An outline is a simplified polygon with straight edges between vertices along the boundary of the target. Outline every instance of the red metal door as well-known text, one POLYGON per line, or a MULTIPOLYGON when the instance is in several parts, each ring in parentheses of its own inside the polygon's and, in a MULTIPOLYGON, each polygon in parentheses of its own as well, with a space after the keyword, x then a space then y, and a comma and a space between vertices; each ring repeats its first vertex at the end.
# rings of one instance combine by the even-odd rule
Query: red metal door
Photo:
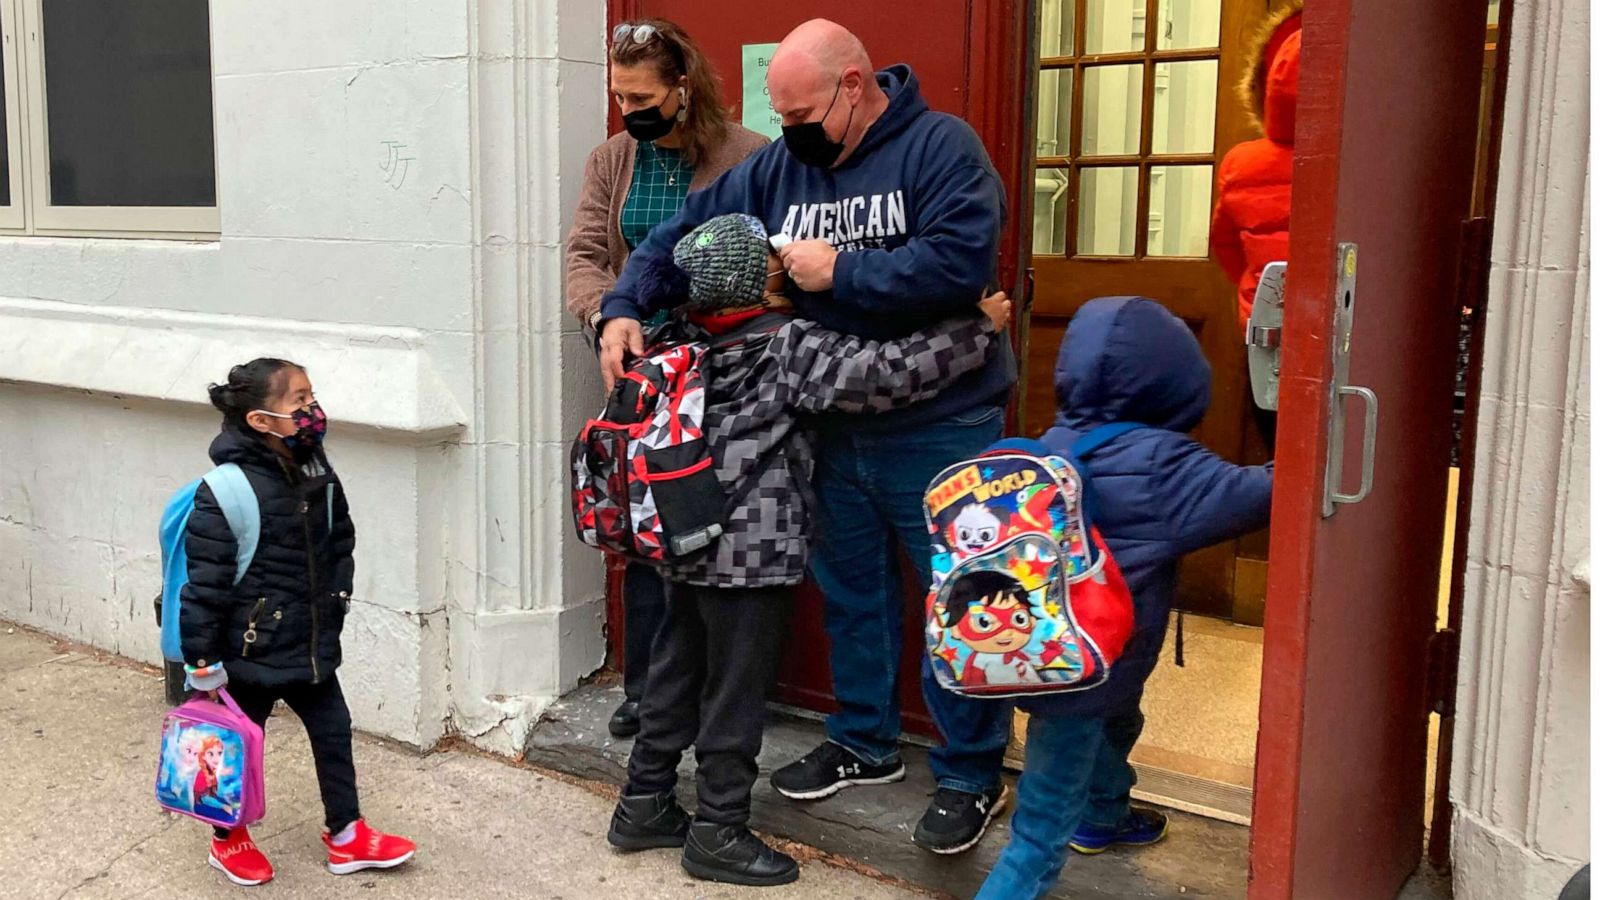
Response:
MULTIPOLYGON (((1305 7, 1283 378, 1252 842, 1250 897, 1304 900, 1392 898, 1418 863, 1422 847, 1426 754, 1426 647, 1434 619, 1446 498, 1455 328, 1461 300, 1453 295, 1462 222, 1469 214, 1486 5, 1437 0, 1316 0, 1305 7), (1372 388, 1380 399, 1373 490, 1366 500, 1323 517, 1333 313, 1339 302, 1336 246, 1345 241, 1358 245, 1349 382, 1372 388)), ((1347 491, 1360 467, 1361 401, 1352 399, 1343 457, 1347 491)))
MULTIPOLYGON (((1001 248, 1000 282, 1016 297, 1024 296, 1019 252, 1026 237, 1019 224, 1028 221, 1030 193, 1019 189, 1029 160, 1022 153, 1030 134, 1024 113, 1028 81, 1026 33, 1021 24, 1027 0, 942 0, 878 2, 855 0, 814 0, 778 6, 734 0, 620 0, 609 5, 609 25, 646 16, 669 19, 680 25, 700 44, 720 75, 724 97, 739 118, 742 93, 742 46, 778 42, 798 24, 815 17, 831 18, 861 38, 878 68, 903 61, 918 75, 924 97, 934 109, 962 116, 976 128, 1004 182, 1008 200, 1008 224, 1001 248)), ((799 593, 789 651, 780 675, 780 697, 786 702, 826 713, 834 708, 819 593, 809 584, 799 593)), ((920 692, 919 668, 922 643, 921 598, 925 587, 908 577, 904 652, 901 662, 900 692, 907 730, 931 736, 935 733, 920 692)), ((609 578, 608 609, 612 623, 621 623, 620 576, 609 578)), ((612 659, 621 660, 620 628, 612 628, 612 659)), ((622 125, 613 105, 612 131, 622 125)))

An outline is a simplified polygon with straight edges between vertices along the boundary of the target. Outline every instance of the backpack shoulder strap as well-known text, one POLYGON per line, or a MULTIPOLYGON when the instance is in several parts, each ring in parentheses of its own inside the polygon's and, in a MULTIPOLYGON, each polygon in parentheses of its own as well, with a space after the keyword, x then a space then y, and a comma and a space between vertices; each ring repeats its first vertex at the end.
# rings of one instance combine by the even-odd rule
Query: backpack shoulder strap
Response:
POLYGON ((1084 461, 1086 457, 1118 437, 1147 426, 1133 422, 1113 422, 1092 429, 1078 437, 1069 448, 1069 462, 1078 474, 1082 485, 1082 512, 1086 530, 1093 527, 1093 523, 1099 516, 1099 499, 1084 461))
POLYGON ((1073 443, 1070 451, 1072 455, 1081 458, 1091 454, 1116 438, 1133 431, 1146 427, 1142 423, 1130 422, 1113 422, 1094 428, 1083 434, 1073 443))
POLYGON ((235 583, 241 580, 253 559, 259 541, 260 525, 259 501, 246 476, 238 465, 226 462, 205 475, 203 479, 210 488, 220 507, 234 536, 237 545, 235 583))

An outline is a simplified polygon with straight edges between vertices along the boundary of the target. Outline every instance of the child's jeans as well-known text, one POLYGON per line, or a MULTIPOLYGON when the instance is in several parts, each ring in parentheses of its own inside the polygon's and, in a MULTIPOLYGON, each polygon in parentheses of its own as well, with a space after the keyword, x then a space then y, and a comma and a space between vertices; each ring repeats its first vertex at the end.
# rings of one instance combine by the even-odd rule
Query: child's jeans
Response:
POLYGON ((1112 827, 1129 813, 1129 793, 1136 779, 1127 759, 1142 730, 1145 717, 1135 708, 1131 713, 1109 717, 1031 716, 1028 725, 1024 770, 1018 785, 1015 812, 1011 821, 1011 837, 978 894, 976 900, 1028 900, 1045 896, 1056 882, 1065 863, 1069 840, 1082 822, 1112 827))

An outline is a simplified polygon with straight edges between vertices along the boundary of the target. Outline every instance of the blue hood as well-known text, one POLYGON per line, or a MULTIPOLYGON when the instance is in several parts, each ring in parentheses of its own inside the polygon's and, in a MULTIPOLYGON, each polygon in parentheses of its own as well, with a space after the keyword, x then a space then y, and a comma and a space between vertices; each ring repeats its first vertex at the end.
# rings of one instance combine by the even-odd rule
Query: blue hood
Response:
POLYGON ((919 81, 908 65, 896 64, 876 73, 876 81, 888 98, 888 104, 882 116, 868 129, 856 151, 840 165, 840 169, 847 169, 870 157, 871 151, 885 144, 912 125, 922 113, 929 111, 928 104, 921 95, 919 81))
POLYGON ((1071 321, 1063 339, 1055 370, 1055 386, 1058 405, 1056 424, 1080 432, 1111 422, 1133 422, 1177 432, 1189 432, 1199 424, 1210 403, 1211 370, 1195 337, 1185 323, 1153 300, 1140 297, 1097 298, 1084 305, 1071 321))

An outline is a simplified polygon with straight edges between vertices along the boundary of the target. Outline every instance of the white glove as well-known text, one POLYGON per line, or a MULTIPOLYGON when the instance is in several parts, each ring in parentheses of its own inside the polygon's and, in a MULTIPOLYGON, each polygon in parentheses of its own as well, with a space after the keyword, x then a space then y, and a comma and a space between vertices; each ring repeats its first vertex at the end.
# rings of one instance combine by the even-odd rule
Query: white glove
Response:
POLYGON ((222 663, 218 663, 211 666, 198 670, 191 666, 186 665, 185 670, 187 674, 186 685, 192 690, 208 692, 217 690, 228 684, 228 677, 222 663))

